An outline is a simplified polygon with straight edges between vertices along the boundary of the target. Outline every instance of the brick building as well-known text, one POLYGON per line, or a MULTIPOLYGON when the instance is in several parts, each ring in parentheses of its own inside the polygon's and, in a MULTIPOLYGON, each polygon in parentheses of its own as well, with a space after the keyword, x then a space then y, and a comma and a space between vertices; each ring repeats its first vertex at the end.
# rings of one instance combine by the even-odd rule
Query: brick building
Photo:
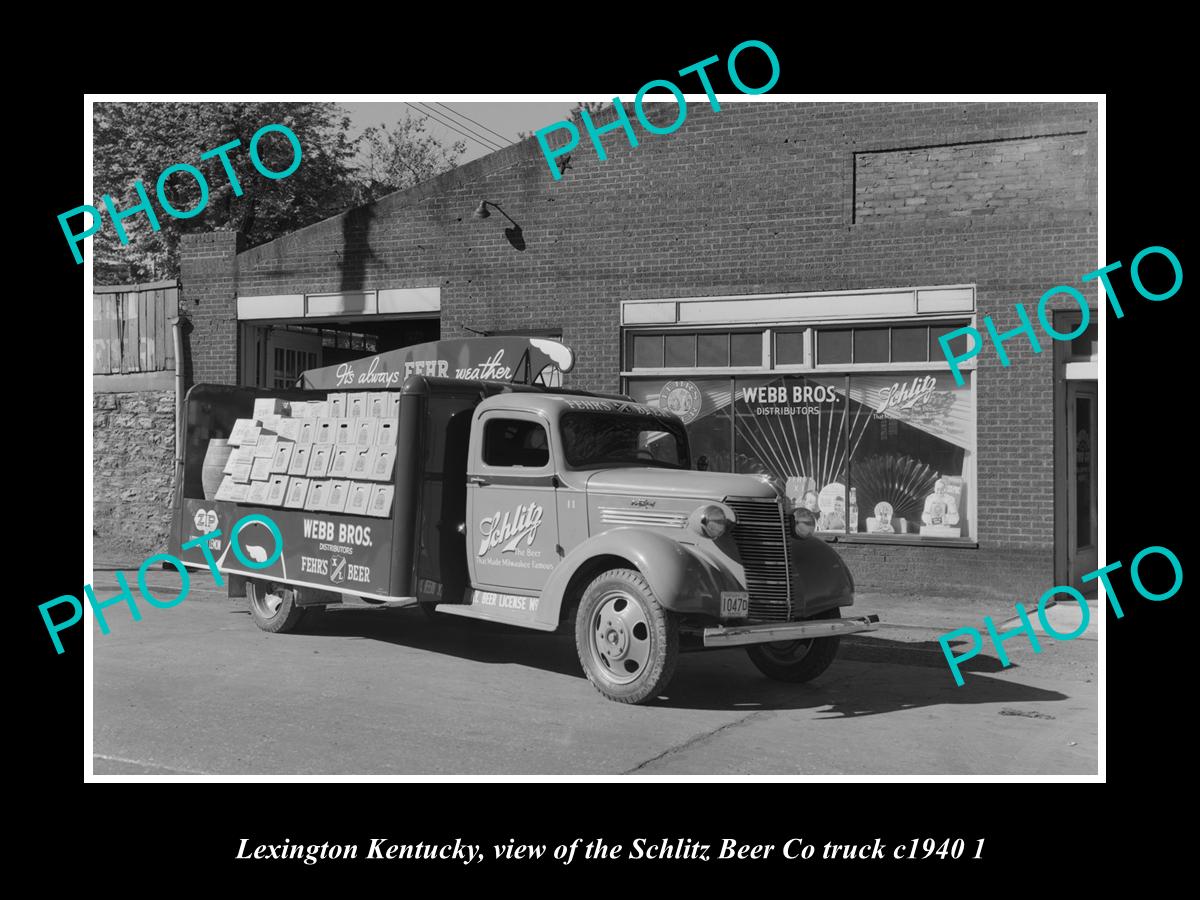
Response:
MULTIPOLYGON (((412 188, 246 251, 232 232, 189 237, 183 244, 180 311, 191 323, 184 347, 187 380, 283 386, 305 369, 435 338, 508 331, 558 335, 578 352, 571 386, 626 393, 682 413, 705 467, 775 474, 797 501, 819 506, 826 539, 835 540, 864 588, 969 595, 996 590, 1024 600, 1095 566, 1095 324, 1075 342, 1044 342, 1040 355, 1020 336, 1006 345, 1013 364, 1003 368, 989 346, 956 386, 937 343, 938 336, 991 314, 1002 331, 1017 326, 1014 302, 1033 308, 1044 291, 1097 268, 1097 133, 1093 104, 771 104, 689 105, 686 124, 668 137, 640 133, 633 149, 619 128, 604 135, 605 162, 582 140, 555 182, 534 140, 523 141, 412 188)), ((1070 331, 1081 312, 1065 302, 1054 315, 1059 331, 1070 331)), ((674 105, 650 112, 666 124, 675 119, 674 105)))

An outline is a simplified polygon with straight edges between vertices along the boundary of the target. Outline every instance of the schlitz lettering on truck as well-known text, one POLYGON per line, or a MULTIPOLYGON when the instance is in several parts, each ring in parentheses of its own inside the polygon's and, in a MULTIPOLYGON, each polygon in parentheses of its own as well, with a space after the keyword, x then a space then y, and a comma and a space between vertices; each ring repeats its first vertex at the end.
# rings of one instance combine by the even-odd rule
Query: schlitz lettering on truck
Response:
MULTIPOLYGON (((221 531, 220 537, 208 540, 209 549, 220 570, 266 579, 275 578, 286 581, 304 583, 341 592, 388 596, 392 523, 390 519, 379 519, 319 512, 250 506, 227 502, 184 499, 183 530, 180 543, 185 544, 203 535, 221 531), (284 552, 270 567, 256 570, 244 566, 231 551, 229 529, 243 517, 255 513, 264 515, 275 522, 283 538, 284 552)), ((243 527, 239 535, 239 545, 247 559, 265 562, 274 552, 273 540, 266 526, 256 522, 243 527)), ((181 551, 183 561, 207 567, 201 546, 181 551)))
POLYGON ((479 587, 471 592, 470 605, 487 618, 523 623, 535 618, 539 600, 534 594, 539 591, 556 563, 557 523, 554 508, 538 501, 544 498, 523 496, 523 492, 506 489, 494 489, 481 492, 475 503, 477 519, 470 548, 479 587))

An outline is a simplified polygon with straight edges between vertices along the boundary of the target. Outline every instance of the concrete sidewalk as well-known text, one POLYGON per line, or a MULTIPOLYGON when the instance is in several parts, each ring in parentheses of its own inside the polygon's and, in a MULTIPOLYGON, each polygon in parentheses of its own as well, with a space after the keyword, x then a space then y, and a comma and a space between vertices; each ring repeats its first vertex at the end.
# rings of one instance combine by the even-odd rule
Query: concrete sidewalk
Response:
MULTIPOLYGON (((881 631, 914 629, 942 633, 964 627, 972 627, 984 631, 983 617, 990 615, 998 631, 1008 630, 1020 624, 1016 608, 1017 600, 1006 600, 932 596, 918 598, 878 592, 861 592, 856 594, 853 615, 879 614, 881 631)), ((1065 600, 1047 607, 1047 621, 1054 630, 1062 634, 1068 634, 1079 628, 1083 614, 1081 607, 1064 594, 1065 600)), ((1079 639, 1098 640, 1098 618, 1105 613, 1095 597, 1088 600, 1089 613, 1087 628, 1079 639)), ((1036 629, 1042 631, 1036 610, 1036 599, 1021 601, 1036 629)))

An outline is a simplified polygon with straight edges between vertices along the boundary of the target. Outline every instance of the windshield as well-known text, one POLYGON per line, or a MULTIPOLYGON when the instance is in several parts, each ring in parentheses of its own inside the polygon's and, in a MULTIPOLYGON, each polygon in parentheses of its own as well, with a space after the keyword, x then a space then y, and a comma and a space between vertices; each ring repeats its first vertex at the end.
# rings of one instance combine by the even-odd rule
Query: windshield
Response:
POLYGON ((687 439, 683 428, 676 422, 648 416, 584 412, 567 414, 562 417, 561 428, 566 462, 571 468, 590 468, 606 465, 641 465, 683 469, 689 468, 687 439))

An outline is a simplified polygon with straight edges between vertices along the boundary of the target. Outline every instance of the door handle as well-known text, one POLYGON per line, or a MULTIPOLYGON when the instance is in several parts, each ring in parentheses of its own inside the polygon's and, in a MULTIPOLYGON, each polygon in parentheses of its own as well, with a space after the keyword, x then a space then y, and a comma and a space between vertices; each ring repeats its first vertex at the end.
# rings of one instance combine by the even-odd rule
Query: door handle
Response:
POLYGON ((472 484, 482 486, 486 486, 490 484, 490 480, 482 476, 474 475, 468 478, 469 483, 472 484))

